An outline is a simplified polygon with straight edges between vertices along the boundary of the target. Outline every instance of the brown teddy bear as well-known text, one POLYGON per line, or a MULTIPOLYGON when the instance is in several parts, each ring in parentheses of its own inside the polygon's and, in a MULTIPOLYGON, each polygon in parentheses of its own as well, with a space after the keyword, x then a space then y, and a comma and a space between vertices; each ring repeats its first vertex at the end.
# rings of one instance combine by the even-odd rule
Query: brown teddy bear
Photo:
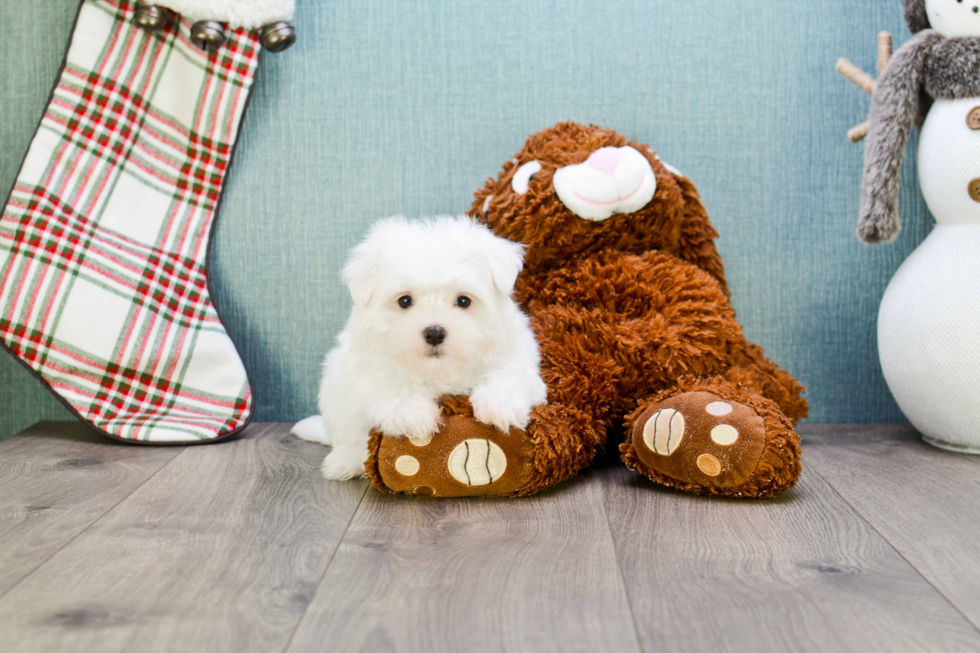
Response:
POLYGON ((527 496, 554 485, 590 465, 611 435, 625 434, 620 449, 624 464, 656 482, 693 493, 765 498, 794 485, 801 471, 799 439, 792 426, 808 412, 801 384, 766 358, 761 348, 746 341, 731 305, 722 262, 713 242, 717 236, 692 182, 663 163, 650 148, 607 129, 567 122, 530 136, 523 149, 477 192, 471 214, 488 223, 495 233, 527 246, 526 265, 517 283, 516 297, 530 317, 541 348, 543 377, 548 387, 548 403, 533 410, 527 430, 504 433, 476 421, 466 398, 445 397, 443 427, 427 444, 373 434, 367 470, 374 486, 387 491, 443 496, 527 496))

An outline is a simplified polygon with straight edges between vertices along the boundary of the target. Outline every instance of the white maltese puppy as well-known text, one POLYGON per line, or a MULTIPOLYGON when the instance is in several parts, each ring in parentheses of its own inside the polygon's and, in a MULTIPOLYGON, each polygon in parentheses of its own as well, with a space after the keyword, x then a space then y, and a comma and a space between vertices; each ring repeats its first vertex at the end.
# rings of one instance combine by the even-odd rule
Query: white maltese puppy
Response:
POLYGON ((334 446, 321 467, 327 479, 344 480, 364 476, 370 430, 423 441, 439 430, 441 411, 437 399, 442 395, 469 395, 476 419, 507 432, 511 427, 526 428, 532 407, 546 402, 546 388, 541 378, 539 349, 527 319, 510 295, 523 265, 523 246, 493 235, 489 229, 466 216, 434 218, 413 223, 399 216, 375 223, 366 240, 353 249, 342 274, 355 304, 334 349, 326 356, 319 394, 319 415, 300 421, 291 431, 300 438, 334 446))

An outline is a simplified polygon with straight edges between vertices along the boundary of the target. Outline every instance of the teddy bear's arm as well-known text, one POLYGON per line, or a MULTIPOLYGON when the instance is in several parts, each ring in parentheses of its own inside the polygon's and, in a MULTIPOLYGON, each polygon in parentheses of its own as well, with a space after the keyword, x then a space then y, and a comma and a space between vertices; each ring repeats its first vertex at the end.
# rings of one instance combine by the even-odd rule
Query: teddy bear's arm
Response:
POLYGON ((674 179, 679 185, 685 205, 684 219, 682 225, 683 237, 680 244, 680 248, 674 251, 676 255, 708 272, 718 280, 727 297, 729 293, 723 262, 714 242, 719 234, 711 223, 696 187, 691 180, 683 176, 675 175, 674 179))
POLYGON ((870 124, 866 147, 860 213, 857 231, 859 239, 870 244, 895 240, 901 228, 898 210, 898 197, 900 185, 900 173, 906 146, 920 108, 920 97, 924 76, 924 64, 929 51, 942 37, 934 30, 926 30, 917 34, 897 51, 882 74, 873 95, 870 124))

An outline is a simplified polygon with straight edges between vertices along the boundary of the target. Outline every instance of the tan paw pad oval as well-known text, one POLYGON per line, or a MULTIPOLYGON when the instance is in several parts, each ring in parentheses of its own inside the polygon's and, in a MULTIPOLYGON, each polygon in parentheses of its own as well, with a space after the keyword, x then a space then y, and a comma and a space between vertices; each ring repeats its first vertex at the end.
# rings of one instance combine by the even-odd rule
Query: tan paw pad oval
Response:
POLYGON ((507 467, 507 460, 506 456, 500 447, 492 441, 484 439, 468 439, 456 446, 451 453, 448 460, 448 467, 450 475, 459 482, 465 485, 473 487, 489 485, 504 475, 507 467))
POLYGON ((413 476, 419 472, 420 468, 420 464, 418 460, 412 456, 404 455, 396 459, 395 464, 395 469, 404 476, 413 476))
POLYGON ((676 451, 683 439, 685 427, 684 415, 675 409, 666 408, 659 411, 648 420, 644 426, 643 435, 644 442, 650 450, 664 456, 669 456, 676 451))
POLYGON ((708 476, 713 477, 718 476, 722 470, 721 462, 714 456, 710 454, 702 454, 697 459, 697 465, 701 472, 708 476))
POLYGON ((733 444, 738 440, 739 434, 737 429, 731 425, 721 424, 713 428, 710 435, 713 442, 722 446, 729 446, 733 444))
POLYGON ((410 435, 409 440, 417 447, 424 447, 431 443, 433 438, 433 434, 431 433, 424 436, 412 438, 410 435))
POLYGON ((728 402, 717 401, 708 404, 705 409, 708 414, 719 417, 727 415, 733 411, 733 408, 728 402))

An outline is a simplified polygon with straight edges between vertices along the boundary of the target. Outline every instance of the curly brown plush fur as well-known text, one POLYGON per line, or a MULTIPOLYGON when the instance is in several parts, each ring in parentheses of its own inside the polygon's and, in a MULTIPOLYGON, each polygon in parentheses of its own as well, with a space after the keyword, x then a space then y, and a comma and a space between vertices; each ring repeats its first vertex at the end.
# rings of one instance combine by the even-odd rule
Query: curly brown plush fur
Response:
MULTIPOLYGON (((751 487, 731 493, 763 497, 792 485, 799 473, 798 439, 790 425, 808 414, 800 383, 763 356, 762 348, 746 342, 729 301, 723 265, 713 241, 717 237, 692 181, 668 171, 650 148, 607 129, 567 122, 535 134, 496 179, 489 179, 475 197, 471 213, 486 221, 497 234, 525 244, 527 250, 526 267, 517 284, 517 298, 530 316, 541 347, 543 375, 549 389, 549 404, 534 411, 527 431, 539 456, 540 478, 527 494, 573 475, 592 461, 611 428, 656 397, 699 386, 697 379, 726 379, 707 384, 726 391, 721 396, 737 395, 766 419, 771 443, 751 487), (552 184, 553 172, 563 166, 583 163, 597 148, 630 145, 646 156, 658 181, 653 200, 638 212, 595 222, 578 218, 561 203, 552 184), (511 180, 518 167, 535 159, 543 165, 523 196, 512 191, 511 180)), ((684 486, 687 491, 708 491, 684 486)))
POLYGON ((614 131, 567 122, 532 135, 513 161, 506 163, 497 179, 491 179, 476 193, 471 214, 489 221, 497 234, 525 244, 528 248, 523 278, 527 279, 545 269, 560 265, 570 258, 606 250, 640 254, 655 249, 664 250, 703 269, 713 275, 727 292, 722 260, 713 243, 718 234, 708 219, 695 187, 688 179, 670 174, 648 146, 629 140, 614 131), (552 185, 553 172, 558 168, 583 163, 592 152, 602 147, 621 147, 627 145, 634 147, 648 158, 657 178, 658 187, 652 201, 641 211, 600 222, 585 221, 574 215, 561 203, 552 185), (548 164, 537 175, 526 194, 518 195, 510 188, 513 175, 522 164, 533 160, 548 164), (486 197, 493 195, 486 214, 482 210, 486 197))

